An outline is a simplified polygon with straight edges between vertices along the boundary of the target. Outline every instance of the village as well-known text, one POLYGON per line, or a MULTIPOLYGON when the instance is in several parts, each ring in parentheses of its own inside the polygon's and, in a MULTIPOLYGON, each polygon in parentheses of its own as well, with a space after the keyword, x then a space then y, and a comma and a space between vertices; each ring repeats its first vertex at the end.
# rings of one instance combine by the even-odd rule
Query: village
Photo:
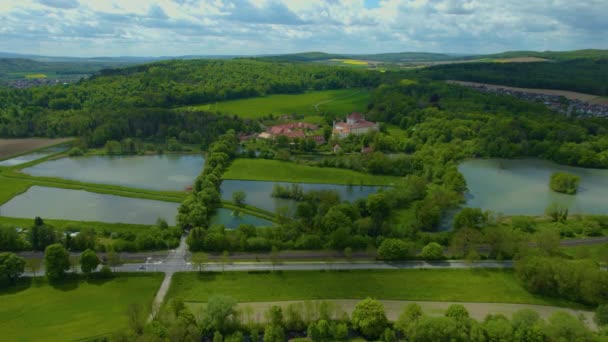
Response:
POLYGON ((588 117, 603 117, 608 118, 608 104, 596 104, 590 103, 576 99, 568 99, 563 96, 528 92, 506 88, 496 87, 490 87, 485 85, 471 84, 469 86, 483 92, 492 93, 503 95, 514 96, 521 99, 537 102, 541 102, 551 109, 559 113, 570 116, 573 115, 588 117))
MULTIPOLYGON (((331 147, 332 154, 341 152, 341 145, 336 141, 346 138, 351 135, 363 135, 380 130, 378 123, 367 121, 363 113, 353 112, 342 121, 338 121, 334 120, 331 129, 331 134, 327 136, 320 125, 302 122, 293 122, 275 125, 266 127, 264 131, 259 133, 243 134, 239 136, 241 143, 255 138, 264 140, 273 141, 281 137, 285 137, 291 141, 290 143, 294 145, 294 140, 308 140, 313 141, 318 145, 328 144, 330 139, 334 141, 331 147)), ((372 152, 371 147, 361 147, 361 153, 367 153, 372 152)))

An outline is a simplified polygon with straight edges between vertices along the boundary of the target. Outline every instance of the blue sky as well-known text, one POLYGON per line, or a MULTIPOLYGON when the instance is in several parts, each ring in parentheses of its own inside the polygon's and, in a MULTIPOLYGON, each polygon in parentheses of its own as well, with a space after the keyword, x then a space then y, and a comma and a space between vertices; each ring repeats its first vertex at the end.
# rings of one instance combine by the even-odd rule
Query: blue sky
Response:
POLYGON ((149 56, 203 54, 269 54, 317 51, 344 53, 369 53, 414 51, 465 53, 487 53, 511 50, 564 50, 588 48, 608 48, 608 0, 373 0, 45 0, 0 0, 0 51, 62 56, 149 56))

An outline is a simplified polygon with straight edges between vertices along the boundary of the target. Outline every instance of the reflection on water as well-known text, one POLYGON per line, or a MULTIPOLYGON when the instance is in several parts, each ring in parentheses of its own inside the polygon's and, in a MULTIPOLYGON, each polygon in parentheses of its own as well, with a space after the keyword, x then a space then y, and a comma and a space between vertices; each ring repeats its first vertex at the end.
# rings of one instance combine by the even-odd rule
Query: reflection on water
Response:
MULTIPOLYGON (((256 181, 238 180, 224 180, 221 185, 222 199, 227 200, 232 200, 232 194, 237 191, 245 191, 247 195, 245 203, 264 209, 275 213, 277 208, 288 207, 290 211, 294 212, 298 202, 293 200, 274 198, 271 196, 274 185, 277 184, 288 187, 293 183, 279 182, 256 181)), ((337 190, 342 201, 354 201, 360 198, 365 198, 370 194, 377 192, 382 187, 376 186, 372 186, 319 184, 299 183, 304 192, 311 190, 337 190)))
POLYGON ((204 162, 202 155, 184 155, 168 154, 166 155, 136 156, 102 156, 63 158, 46 162, 24 169, 23 172, 36 176, 57 177, 86 182, 117 185, 154 190, 174 190, 179 191, 190 185, 203 168, 204 162))
POLYGON ((608 192, 608 170, 590 169, 559 165, 549 161, 534 159, 519 159, 515 160, 499 159, 476 159, 465 161, 459 165, 459 169, 466 179, 469 191, 466 205, 470 207, 478 207, 507 215, 542 215, 547 206, 554 202, 562 204, 569 208, 571 213, 608 214, 608 203, 605 199, 608 192), (581 177, 579 192, 575 195, 562 194, 551 191, 549 187, 549 180, 552 173, 558 171, 572 173, 581 177))

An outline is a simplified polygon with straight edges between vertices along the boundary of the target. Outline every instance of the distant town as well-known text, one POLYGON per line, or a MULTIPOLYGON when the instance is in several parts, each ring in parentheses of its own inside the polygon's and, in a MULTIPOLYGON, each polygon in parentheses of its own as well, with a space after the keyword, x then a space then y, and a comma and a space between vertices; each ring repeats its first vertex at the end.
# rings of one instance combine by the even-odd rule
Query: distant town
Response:
POLYGON ((576 99, 569 99, 563 96, 528 92, 514 89, 478 84, 459 82, 459 84, 468 86, 483 92, 503 95, 514 96, 521 99, 537 102, 541 102, 551 109, 559 113, 567 115, 602 117, 608 117, 608 104, 594 104, 576 99))

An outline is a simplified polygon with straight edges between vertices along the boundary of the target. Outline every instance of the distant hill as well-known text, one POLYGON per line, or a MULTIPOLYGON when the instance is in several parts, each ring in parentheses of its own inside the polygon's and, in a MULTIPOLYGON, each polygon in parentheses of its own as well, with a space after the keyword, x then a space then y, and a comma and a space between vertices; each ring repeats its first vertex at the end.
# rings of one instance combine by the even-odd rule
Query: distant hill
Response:
POLYGON ((456 58, 456 56, 447 54, 439 53, 413 52, 386 53, 374 54, 337 54, 321 52, 306 52, 301 53, 278 55, 257 57, 256 59, 274 61, 299 62, 306 62, 321 61, 335 59, 352 59, 373 61, 377 62, 394 63, 405 62, 428 61, 450 60, 456 58))
POLYGON ((535 51, 509 51, 495 54, 481 55, 474 56, 480 58, 509 58, 532 57, 543 58, 551 60, 560 61, 579 59, 593 59, 608 58, 608 50, 594 49, 583 49, 585 50, 562 51, 545 51, 541 52, 535 51))

